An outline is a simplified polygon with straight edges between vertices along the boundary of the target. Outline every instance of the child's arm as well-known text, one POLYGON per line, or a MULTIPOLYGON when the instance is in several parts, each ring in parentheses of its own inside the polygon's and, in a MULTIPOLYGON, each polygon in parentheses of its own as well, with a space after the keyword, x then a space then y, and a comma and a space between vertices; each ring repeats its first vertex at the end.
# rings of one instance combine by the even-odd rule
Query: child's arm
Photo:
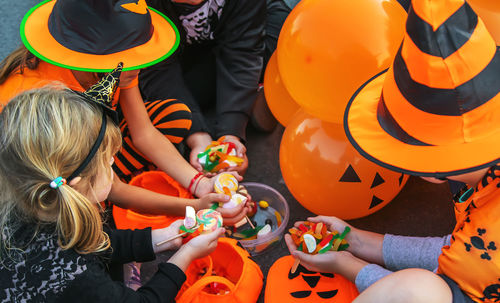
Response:
POLYGON ((160 133, 152 124, 145 107, 138 87, 135 86, 130 88, 121 90, 120 95, 120 103, 123 113, 128 125, 134 146, 158 167, 187 188, 192 178, 198 173, 180 154, 171 142, 160 133))
MULTIPOLYGON (((108 199, 121 208, 130 209, 141 213, 165 215, 166 214, 176 216, 184 216, 186 206, 192 206, 197 210, 209 208, 216 202, 228 202, 229 198, 226 194, 209 193, 198 199, 189 199, 170 196, 154 192, 140 187, 134 186, 124 183, 115 175, 110 193, 108 199)), ((227 209, 221 208, 217 208, 223 217, 225 225, 233 225, 243 219, 249 209, 242 204, 236 207, 227 209)))

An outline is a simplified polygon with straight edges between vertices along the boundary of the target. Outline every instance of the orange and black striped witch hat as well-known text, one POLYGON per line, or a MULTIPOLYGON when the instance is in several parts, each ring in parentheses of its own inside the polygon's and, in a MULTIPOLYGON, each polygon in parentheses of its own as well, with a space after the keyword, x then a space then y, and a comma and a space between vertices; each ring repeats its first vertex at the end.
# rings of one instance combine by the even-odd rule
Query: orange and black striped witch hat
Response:
POLYGON ((376 163, 393 170, 420 176, 442 177, 461 174, 490 166, 500 161, 500 58, 499 49, 482 21, 464 0, 413 0, 407 19, 405 37, 392 65, 388 70, 376 75, 356 91, 347 105, 344 118, 344 126, 348 139, 362 155, 376 163))

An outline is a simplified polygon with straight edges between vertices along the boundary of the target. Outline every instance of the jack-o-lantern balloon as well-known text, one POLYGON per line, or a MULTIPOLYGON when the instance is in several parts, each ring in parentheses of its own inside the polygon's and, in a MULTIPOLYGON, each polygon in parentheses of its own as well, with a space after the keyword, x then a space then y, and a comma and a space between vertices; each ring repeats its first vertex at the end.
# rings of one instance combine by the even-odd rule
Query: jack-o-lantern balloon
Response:
POLYGON ((352 146, 344 134, 343 125, 325 122, 306 113, 301 110, 295 115, 286 128, 282 138, 280 149, 280 166, 285 183, 290 191, 300 204, 315 214, 336 216, 345 220, 359 218, 375 212, 390 202, 399 192, 407 181, 408 176, 382 167, 362 157, 352 146))
POLYGON ((500 46, 500 1, 496 0, 467 0, 467 2, 473 9, 476 13, 483 21, 486 27, 495 40, 496 44, 500 46))
POLYGON ((299 302, 308 303, 322 302, 326 303, 343 302, 347 303, 353 301, 359 294, 354 284, 342 276, 337 274, 327 273, 319 273, 310 271, 301 265, 298 266, 296 271, 292 274, 291 269, 295 259, 291 256, 286 256, 277 260, 270 269, 267 278, 265 293, 265 303, 280 303, 284 302, 289 303, 299 302))
POLYGON ((268 62, 264 77, 264 91, 267 103, 274 116, 282 125, 286 126, 294 115, 300 108, 300 107, 290 95, 284 86, 279 71, 276 56, 276 52, 274 52, 268 62))
POLYGON ((277 47, 277 56, 278 66, 284 85, 291 96, 305 111, 325 121, 341 123, 345 107, 355 90, 374 75, 389 67, 403 39, 407 13, 396 0, 301 0, 291 12, 284 23, 279 36, 277 47))

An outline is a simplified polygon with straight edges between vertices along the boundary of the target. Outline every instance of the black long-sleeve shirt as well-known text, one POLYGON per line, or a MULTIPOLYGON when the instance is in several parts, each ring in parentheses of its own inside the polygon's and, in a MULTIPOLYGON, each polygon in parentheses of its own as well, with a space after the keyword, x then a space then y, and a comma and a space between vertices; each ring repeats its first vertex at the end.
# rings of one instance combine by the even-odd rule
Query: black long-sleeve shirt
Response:
POLYGON ((211 133, 216 139, 223 135, 234 135, 246 140, 245 131, 253 104, 256 98, 258 85, 263 63, 264 39, 264 32, 266 13, 266 5, 265 0, 226 0, 220 16, 216 21, 210 23, 214 39, 199 41, 191 45, 186 42, 186 33, 179 18, 178 10, 170 0, 149 0, 148 5, 160 11, 172 19, 179 29, 181 36, 181 40, 179 50, 166 60, 142 72, 140 76, 141 90, 146 99, 178 98, 189 106, 192 112, 192 122, 191 133, 202 131, 211 133), (193 102, 190 92, 179 92, 179 90, 186 90, 197 83, 182 83, 183 76, 180 62, 188 62, 200 60, 189 56, 195 52, 195 48, 210 51, 215 58, 215 75, 206 75, 206 81, 213 81, 215 76, 216 94, 216 111, 215 124, 211 130, 208 126, 197 101, 193 102))
POLYGON ((152 246, 150 229, 140 230, 107 230, 111 240, 111 248, 102 254, 79 254, 72 249, 62 250, 58 245, 54 225, 48 225, 43 227, 36 237, 32 240, 33 229, 27 226, 16 233, 15 240, 18 247, 23 247, 23 251, 16 254, 10 255, 15 259, 6 258, 2 255, 3 261, 0 265, 0 302, 104 302, 108 303, 117 302, 174 302, 175 297, 186 277, 182 270, 175 265, 170 263, 159 264, 158 270, 148 283, 135 291, 127 287, 123 283, 112 281, 107 271, 107 266, 112 263, 125 263, 133 261, 144 262, 154 260, 155 256, 152 246))

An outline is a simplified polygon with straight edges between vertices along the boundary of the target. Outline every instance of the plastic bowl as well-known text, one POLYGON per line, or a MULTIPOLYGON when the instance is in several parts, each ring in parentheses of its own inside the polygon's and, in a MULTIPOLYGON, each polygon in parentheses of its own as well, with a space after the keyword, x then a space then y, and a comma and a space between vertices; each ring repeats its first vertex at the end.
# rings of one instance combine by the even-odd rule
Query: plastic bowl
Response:
POLYGON ((281 216, 282 221, 278 228, 276 228, 270 233, 257 239, 251 240, 239 240, 239 243, 253 256, 261 253, 275 243, 280 241, 287 226, 290 214, 287 202, 283 196, 277 191, 271 187, 264 184, 252 182, 244 182, 240 184, 245 186, 248 192, 252 196, 252 200, 258 203, 260 200, 264 200, 268 202, 270 207, 274 208, 281 216))

